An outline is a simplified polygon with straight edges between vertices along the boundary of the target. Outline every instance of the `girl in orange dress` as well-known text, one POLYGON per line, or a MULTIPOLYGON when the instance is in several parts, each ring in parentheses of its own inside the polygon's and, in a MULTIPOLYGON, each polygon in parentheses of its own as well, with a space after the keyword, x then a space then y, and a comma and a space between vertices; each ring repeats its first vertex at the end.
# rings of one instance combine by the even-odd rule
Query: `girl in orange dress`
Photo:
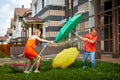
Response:
POLYGON ((38 40, 42 42, 46 42, 53 43, 53 41, 49 41, 44 39, 39 38, 41 33, 39 30, 37 30, 33 33, 35 34, 33 35, 29 38, 28 39, 25 46, 23 54, 22 54, 18 56, 26 55, 24 56, 30 60, 30 62, 27 66, 24 72, 25 73, 27 73, 30 66, 31 65, 32 65, 34 59, 38 57, 39 57, 39 58, 36 64, 36 68, 35 68, 34 72, 39 72, 40 61, 41 61, 40 57, 36 52, 34 49, 35 49, 36 45, 36 40, 38 40))

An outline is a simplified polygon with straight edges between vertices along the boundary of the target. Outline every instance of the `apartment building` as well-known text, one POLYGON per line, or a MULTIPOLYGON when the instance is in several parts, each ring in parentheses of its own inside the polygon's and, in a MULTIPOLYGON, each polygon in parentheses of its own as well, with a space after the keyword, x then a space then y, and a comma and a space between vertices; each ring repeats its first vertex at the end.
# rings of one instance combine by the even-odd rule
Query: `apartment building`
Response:
MULTIPOLYGON (((75 31, 79 34, 83 36, 87 33, 88 33, 91 27, 95 27, 97 30, 98 34, 98 38, 96 46, 97 52, 96 56, 97 58, 101 58, 101 54, 111 54, 113 58, 118 58, 120 54, 120 0, 33 0, 32 3, 32 16, 43 19, 43 25, 42 29, 43 33, 43 37, 50 40, 54 40, 55 36, 62 26, 61 23, 63 23, 72 17, 75 13, 80 12, 82 13, 83 17, 83 18, 78 26, 75 31)), ((78 49, 83 49, 83 43, 79 42, 78 43, 78 49)))
MULTIPOLYGON (((97 58, 101 58, 101 54, 111 54, 113 58, 118 58, 120 55, 120 0, 66 0, 70 3, 68 4, 74 7, 69 8, 71 9, 71 13, 73 13, 78 12, 83 10, 86 13, 83 13, 83 18, 79 25, 78 26, 77 31, 80 31, 82 35, 82 32, 89 32, 89 28, 92 27, 96 27, 98 34, 98 38, 96 47, 97 51, 95 52, 97 52, 96 56, 97 58), (72 4, 74 5, 71 5, 72 4)), ((79 48, 82 49, 81 44, 80 42, 79 44, 79 48)))
POLYGON ((55 37, 57 33, 60 29, 61 28, 60 21, 64 19, 65 17, 65 9, 64 11, 65 7, 65 1, 63 0, 32 0, 32 16, 36 18, 41 18, 43 21, 44 22, 42 30, 43 34, 43 38, 45 38, 49 40, 54 40, 55 37))

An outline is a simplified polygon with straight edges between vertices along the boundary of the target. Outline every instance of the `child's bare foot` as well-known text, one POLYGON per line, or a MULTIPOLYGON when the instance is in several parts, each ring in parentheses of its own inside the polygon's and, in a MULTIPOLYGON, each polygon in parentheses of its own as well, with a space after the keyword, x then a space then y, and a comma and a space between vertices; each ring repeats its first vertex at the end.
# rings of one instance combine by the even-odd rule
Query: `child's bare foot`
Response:
POLYGON ((24 71, 24 73, 28 73, 28 71, 24 71))
POLYGON ((35 70, 34 73, 39 73, 40 71, 39 70, 35 70))

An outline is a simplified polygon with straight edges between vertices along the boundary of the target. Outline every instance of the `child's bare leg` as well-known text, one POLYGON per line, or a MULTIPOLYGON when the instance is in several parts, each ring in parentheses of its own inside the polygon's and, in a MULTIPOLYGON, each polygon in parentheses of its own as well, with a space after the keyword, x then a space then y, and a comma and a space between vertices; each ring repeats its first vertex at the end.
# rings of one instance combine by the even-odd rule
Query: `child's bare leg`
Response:
POLYGON ((25 68, 24 73, 27 73, 28 71, 28 70, 32 64, 32 63, 31 59, 29 64, 27 64, 26 70, 25 68))
POLYGON ((39 72, 39 69, 41 58, 39 58, 36 64, 36 67, 34 72, 39 72))

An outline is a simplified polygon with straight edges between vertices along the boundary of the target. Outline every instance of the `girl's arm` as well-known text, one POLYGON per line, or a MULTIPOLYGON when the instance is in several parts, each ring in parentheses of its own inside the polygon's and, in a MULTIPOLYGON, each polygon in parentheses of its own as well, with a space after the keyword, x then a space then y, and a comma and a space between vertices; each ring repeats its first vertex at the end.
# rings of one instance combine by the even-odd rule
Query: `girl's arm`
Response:
POLYGON ((48 43, 53 43, 53 41, 46 40, 38 37, 37 35, 36 38, 36 39, 43 42, 48 42, 46 43, 50 42, 48 43))

